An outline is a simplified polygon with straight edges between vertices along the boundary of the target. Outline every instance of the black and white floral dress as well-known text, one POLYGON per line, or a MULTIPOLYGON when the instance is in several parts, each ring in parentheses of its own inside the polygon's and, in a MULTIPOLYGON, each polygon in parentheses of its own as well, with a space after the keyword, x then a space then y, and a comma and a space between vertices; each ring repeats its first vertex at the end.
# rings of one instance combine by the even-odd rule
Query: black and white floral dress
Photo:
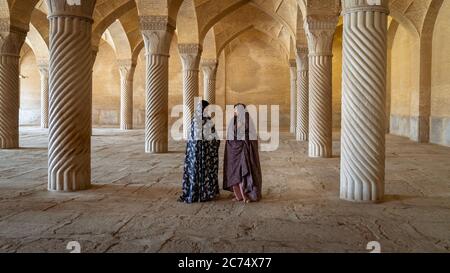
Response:
POLYGON ((219 140, 213 123, 210 117, 198 119, 194 118, 191 124, 190 138, 187 142, 182 188, 183 192, 179 200, 186 203, 205 202, 215 199, 220 193, 218 178, 220 140, 219 140))

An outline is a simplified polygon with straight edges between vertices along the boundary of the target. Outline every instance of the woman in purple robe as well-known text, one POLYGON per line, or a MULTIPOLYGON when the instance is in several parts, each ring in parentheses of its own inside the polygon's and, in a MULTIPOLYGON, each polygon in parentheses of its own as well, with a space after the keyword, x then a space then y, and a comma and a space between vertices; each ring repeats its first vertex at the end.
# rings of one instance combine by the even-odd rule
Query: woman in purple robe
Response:
POLYGON ((234 117, 228 126, 226 146, 225 147, 224 170, 224 190, 233 192, 235 196, 235 201, 243 201, 246 203, 259 201, 261 197, 262 178, 258 148, 258 140, 255 127, 244 104, 237 104, 234 108, 234 117))

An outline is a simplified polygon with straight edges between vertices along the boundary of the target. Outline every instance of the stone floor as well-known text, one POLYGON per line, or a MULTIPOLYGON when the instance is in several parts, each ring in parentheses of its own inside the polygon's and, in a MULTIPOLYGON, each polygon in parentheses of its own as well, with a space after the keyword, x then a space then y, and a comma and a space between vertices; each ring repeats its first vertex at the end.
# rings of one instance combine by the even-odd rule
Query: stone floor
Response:
POLYGON ((334 159, 309 159, 305 156, 306 144, 296 142, 288 134, 283 134, 280 149, 275 152, 261 154, 264 179, 263 202, 250 204, 232 203, 229 193, 223 193, 221 199, 211 203, 187 205, 176 202, 180 189, 180 178, 182 173, 184 150, 182 143, 171 143, 171 153, 164 155, 150 155, 143 153, 143 131, 122 132, 114 129, 94 129, 92 161, 94 186, 91 190, 74 193, 53 193, 46 191, 47 168, 46 131, 34 128, 21 128, 21 150, 0 151, 0 252, 68 252, 65 247, 69 241, 79 241, 83 252, 367 252, 366 247, 369 241, 379 241, 384 252, 450 252, 450 148, 425 144, 420 145, 398 137, 388 136, 387 146, 386 201, 378 205, 348 203, 338 200, 339 178, 339 143, 336 138, 334 159))

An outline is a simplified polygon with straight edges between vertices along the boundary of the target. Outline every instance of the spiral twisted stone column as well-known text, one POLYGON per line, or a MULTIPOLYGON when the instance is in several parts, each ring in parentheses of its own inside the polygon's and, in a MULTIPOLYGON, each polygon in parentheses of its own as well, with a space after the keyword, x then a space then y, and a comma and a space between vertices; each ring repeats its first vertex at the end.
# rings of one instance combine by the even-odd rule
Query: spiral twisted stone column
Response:
POLYGON ((92 65, 91 39, 92 25, 92 15, 96 1, 81 0, 81 5, 70 5, 64 0, 47 0, 49 11, 50 35, 49 97, 49 151, 48 188, 52 191, 74 191, 88 189, 91 184, 91 99, 92 65))
POLYGON ((189 134, 190 130, 191 122, 192 115, 194 111, 194 103, 195 97, 199 95, 199 67, 202 49, 200 44, 179 44, 179 52, 182 60, 183 68, 183 135, 185 139, 188 139, 189 134))
POLYGON ((381 5, 369 5, 367 0, 343 0, 344 23, 343 46, 343 91, 341 161, 341 198, 349 201, 368 202, 376 202, 382 200, 384 193, 385 155, 385 112, 386 90, 387 40, 387 17, 389 12, 387 0, 380 1, 381 5))
POLYGON ((41 89, 41 128, 45 128, 44 129, 48 128, 49 120, 48 114, 49 106, 49 65, 47 60, 38 60, 38 65, 40 73, 41 89))
POLYGON ((211 104, 215 104, 216 98, 215 100, 216 94, 216 79, 218 63, 217 60, 204 60, 201 65, 202 67, 204 78, 204 100, 208 101, 211 104))
POLYGON ((121 130, 129 130, 133 129, 133 81, 134 73, 136 65, 130 60, 120 60, 119 63, 120 76, 121 90, 121 110, 120 114, 121 116, 120 121, 121 119, 120 126, 121 130))
POLYGON ((297 64, 297 112, 296 135, 296 139, 299 141, 308 141, 309 123, 309 74, 308 49, 306 45, 302 47, 297 48, 297 54, 296 58, 297 64))
POLYGON ((5 23, 0 22, 0 106, 0 149, 14 149, 19 147, 19 58, 20 50, 25 40, 26 34, 26 30, 17 29, 5 23))
POLYGON ((310 71, 309 85, 309 157, 315 157, 328 158, 332 157, 332 46, 333 38, 338 20, 338 16, 307 16, 305 24, 305 28, 308 40, 309 54, 309 73, 310 71))
POLYGON ((296 97, 297 89, 297 66, 296 61, 292 59, 293 60, 289 60, 290 72, 290 125, 290 133, 295 134, 296 134, 296 123, 297 113, 296 115, 297 107, 297 95, 296 97))
POLYGON ((145 134, 145 153, 164 153, 168 152, 168 84, 169 56, 170 46, 174 31, 174 24, 170 22, 168 17, 162 16, 144 16, 140 18, 142 34, 144 38, 146 53, 146 111, 145 134))

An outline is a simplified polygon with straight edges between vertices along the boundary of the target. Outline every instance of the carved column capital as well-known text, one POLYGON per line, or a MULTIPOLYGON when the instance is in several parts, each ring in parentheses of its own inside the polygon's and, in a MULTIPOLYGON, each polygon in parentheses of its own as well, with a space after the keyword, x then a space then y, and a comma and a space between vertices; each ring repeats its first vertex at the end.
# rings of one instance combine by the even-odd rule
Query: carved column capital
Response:
POLYGON ((297 64, 295 59, 289 59, 288 61, 290 69, 291 68, 297 68, 297 64))
POLYGON ((295 59, 291 59, 287 62, 289 62, 290 71, 291 75, 291 80, 295 81, 297 78, 297 64, 295 59))
POLYGON ((175 28, 175 25, 168 16, 140 16, 140 22, 141 30, 143 37, 147 54, 158 55, 162 55, 169 56, 170 48, 171 43, 175 28))
POLYGON ((297 47, 296 52, 297 71, 307 71, 309 70, 308 53, 309 53, 307 45, 301 47, 297 47))
POLYGON ((218 66, 218 61, 215 59, 206 59, 208 60, 203 60, 201 63, 201 65, 205 78, 207 78, 211 80, 216 79, 216 75, 218 66))
POLYGON ((370 11, 379 12, 387 14, 389 14, 389 1, 387 0, 356 0, 358 1, 352 0, 342 0, 342 15, 349 13, 359 12, 364 11, 370 11))
POLYGON ((136 67, 137 64, 132 61, 133 60, 125 59, 120 59, 122 60, 117 60, 117 62, 119 69, 120 75, 122 79, 126 79, 127 80, 132 81, 134 76, 134 71, 136 67))
POLYGON ((42 75, 47 75, 48 77, 49 69, 49 60, 47 59, 38 59, 37 61, 37 65, 39 70, 41 74, 42 75))
POLYGON ((198 44, 179 44, 178 49, 179 49, 179 53, 181 57, 183 65, 183 70, 186 71, 199 71, 199 67, 201 56, 202 50, 202 46, 198 44))
POLYGON ((339 17, 335 15, 325 15, 321 16, 315 15, 311 15, 306 17, 304 26, 308 41, 309 53, 311 55, 332 56, 332 44, 335 32, 339 17))
POLYGON ((17 28, 10 26, 6 26, 11 28, 9 30, 3 29, 5 26, 0 26, 0 55, 4 56, 6 55, 10 56, 19 57, 20 51, 25 41, 27 35, 27 31, 17 28))
POLYGON ((93 12, 96 4, 96 0, 81 0, 77 1, 59 0, 47 0, 48 12, 48 18, 50 19, 54 17, 77 17, 85 19, 85 20, 93 22, 93 12))

